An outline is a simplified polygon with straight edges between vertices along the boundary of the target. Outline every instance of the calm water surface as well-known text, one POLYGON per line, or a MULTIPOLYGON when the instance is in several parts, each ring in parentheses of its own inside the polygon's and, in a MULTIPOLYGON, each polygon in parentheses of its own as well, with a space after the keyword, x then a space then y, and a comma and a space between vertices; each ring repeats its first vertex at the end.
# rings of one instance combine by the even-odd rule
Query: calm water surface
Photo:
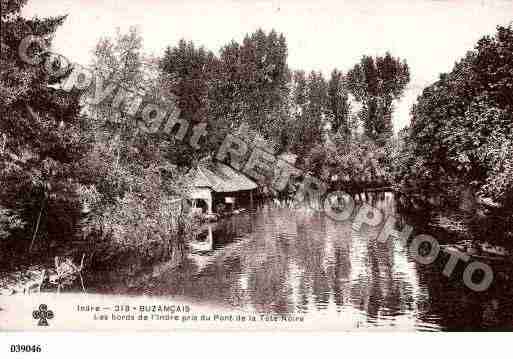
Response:
MULTIPOLYGON (((472 330, 513 329, 511 272, 510 265, 505 269, 497 262, 493 268, 496 277, 491 287, 486 292, 474 293, 462 283, 462 264, 449 279, 441 274, 447 257, 440 255, 440 260, 431 265, 423 265, 413 261, 404 245, 395 239, 379 244, 376 239, 378 229, 363 230, 360 234, 352 233, 351 222, 338 223, 321 214, 303 209, 286 208, 272 204, 265 204, 254 211, 233 216, 218 223, 206 225, 204 231, 184 254, 184 258, 179 266, 165 271, 143 289, 145 294, 160 295, 175 295, 206 303, 232 306, 242 310, 270 313, 303 313, 307 319, 309 315, 324 316, 342 329, 375 327, 381 329, 418 330, 472 330)), ((374 206, 405 221, 396 211, 393 195, 387 193, 368 202, 374 206)))

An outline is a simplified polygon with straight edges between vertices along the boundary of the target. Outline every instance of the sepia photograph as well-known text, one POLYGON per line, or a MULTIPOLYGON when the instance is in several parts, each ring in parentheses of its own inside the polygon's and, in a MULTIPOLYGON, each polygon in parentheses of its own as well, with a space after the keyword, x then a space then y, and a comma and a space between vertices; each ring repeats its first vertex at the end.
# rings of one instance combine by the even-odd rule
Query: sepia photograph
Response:
MULTIPOLYGON (((0 114, 0 333, 228 331, 317 332, 513 332, 513 21, 513 0, 259 0, 126 0, 1 0, 0 114)), ((6 352, 15 355, 45 351, 37 342, 10 342, 6 352)))

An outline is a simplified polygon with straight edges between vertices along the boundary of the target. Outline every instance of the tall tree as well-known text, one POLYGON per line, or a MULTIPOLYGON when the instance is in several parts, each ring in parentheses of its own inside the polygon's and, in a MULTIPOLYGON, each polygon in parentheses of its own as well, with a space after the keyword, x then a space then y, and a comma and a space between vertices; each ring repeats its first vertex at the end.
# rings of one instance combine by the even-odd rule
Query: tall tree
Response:
POLYGON ((283 122, 288 111, 288 84, 290 75, 287 63, 287 44, 283 34, 278 34, 273 30, 267 34, 260 29, 253 33, 246 35, 241 44, 233 42, 222 48, 220 54, 220 80, 217 84, 219 92, 226 96, 221 100, 226 102, 225 108, 227 117, 231 118, 236 125, 244 121, 267 137, 280 137, 280 133, 283 129, 283 122))
POLYGON ((355 65, 347 74, 347 81, 349 90, 358 102, 362 102, 362 109, 360 112, 360 117, 363 124, 366 135, 374 140, 387 138, 392 134, 393 128, 392 121, 393 105, 393 101, 399 99, 402 95, 406 86, 410 80, 409 68, 405 60, 392 57, 389 52, 383 57, 375 57, 365 56, 361 59, 360 63, 355 65))
POLYGON ((26 1, 12 1, 1 0, 1 14, 2 28, 1 32, 0 79, 0 131, 2 139, 2 147, 0 155, 0 172, 2 187, 0 191, 0 206, 20 216, 26 224, 23 238, 32 238, 32 244, 40 237, 56 240, 67 240, 75 234, 75 225, 80 215, 80 208, 76 193, 76 164, 84 151, 80 143, 78 93, 54 89, 49 86, 60 80, 54 61, 48 61, 55 66, 47 67, 45 63, 49 56, 45 49, 31 45, 27 50, 28 57, 37 56, 41 62, 35 65, 27 63, 21 58, 18 51, 22 40, 29 36, 43 37, 48 47, 55 31, 65 20, 64 16, 43 19, 35 18, 30 20, 22 17, 20 12, 26 1))
POLYGON ((474 191, 490 197, 506 206, 513 197, 513 183, 506 174, 511 173, 511 144, 513 140, 512 96, 513 80, 513 28, 509 27, 499 27, 495 36, 482 38, 473 50, 454 66, 453 70, 447 74, 441 74, 439 80, 425 89, 412 110, 412 119, 406 146, 403 155, 405 164, 399 178, 406 184, 410 182, 433 190, 458 192, 461 185, 470 186, 474 191))
POLYGON ((196 48, 193 42, 187 42, 181 39, 176 47, 168 47, 163 57, 160 62, 160 67, 164 72, 175 76, 177 84, 173 91, 177 98, 179 107, 181 111, 181 117, 193 123, 205 122, 207 120, 208 98, 209 82, 212 78, 215 64, 215 57, 212 52, 208 51, 202 47, 196 48))
POLYGON ((349 136, 350 132, 349 116, 350 114, 350 107, 348 99, 348 92, 345 83, 344 77, 341 71, 334 69, 331 74, 330 81, 329 79, 327 92, 328 98, 328 116, 332 127, 332 131, 336 134, 339 130, 345 137, 349 136))
POLYGON ((182 39, 177 46, 167 48, 164 55, 160 61, 160 68, 164 73, 172 76, 175 84, 169 88, 176 99, 180 113, 180 117, 186 120, 193 125, 205 124, 209 135, 202 141, 200 150, 188 148, 186 144, 182 145, 180 151, 176 150, 172 159, 175 164, 182 166, 187 166, 196 161, 213 154, 219 146, 226 135, 228 123, 231 119, 226 117, 229 111, 230 96, 234 96, 227 89, 223 88, 224 80, 223 70, 219 60, 212 52, 197 46, 192 42, 187 42, 182 39))
POLYGON ((311 71, 307 76, 303 71, 295 71, 292 76, 293 80, 291 84, 292 90, 292 111, 289 130, 292 144, 291 149, 301 157, 305 156, 313 147, 324 143, 323 135, 328 119, 329 108, 328 85, 320 72, 311 71))

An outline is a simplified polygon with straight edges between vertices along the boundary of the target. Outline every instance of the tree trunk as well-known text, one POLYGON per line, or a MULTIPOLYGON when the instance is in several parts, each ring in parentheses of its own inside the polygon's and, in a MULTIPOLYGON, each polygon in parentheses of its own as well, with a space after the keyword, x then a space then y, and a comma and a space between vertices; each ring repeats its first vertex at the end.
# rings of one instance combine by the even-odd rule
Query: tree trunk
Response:
POLYGON ((39 227, 43 209, 44 205, 44 197, 41 203, 41 207, 40 210, 36 224, 31 243, 29 248, 29 252, 31 252, 35 243, 35 241, 39 227))

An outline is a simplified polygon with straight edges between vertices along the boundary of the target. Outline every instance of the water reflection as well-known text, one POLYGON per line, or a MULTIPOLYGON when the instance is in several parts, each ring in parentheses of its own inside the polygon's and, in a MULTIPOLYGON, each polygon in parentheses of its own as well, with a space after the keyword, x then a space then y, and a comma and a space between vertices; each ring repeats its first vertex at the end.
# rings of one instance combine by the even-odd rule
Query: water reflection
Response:
MULTIPOLYGON (((181 264, 165 272, 144 289, 146 293, 158 295, 178 295, 210 303, 229 304, 249 311, 283 313, 293 312, 308 315, 323 315, 336 322, 339 328, 384 327, 408 330, 511 328, 513 310, 509 301, 512 291, 508 280, 499 280, 497 285, 485 293, 477 294, 464 287, 460 280, 442 276, 442 268, 437 264, 426 266, 413 262, 403 242, 391 240, 380 244, 376 239, 379 230, 365 227, 361 232, 354 232, 350 222, 337 223, 320 214, 307 209, 281 208, 273 204, 264 204, 255 212, 244 213, 215 224, 206 225, 203 234, 194 241, 181 264)), ((367 195, 366 201, 405 222, 396 211, 393 195, 387 194, 367 195)))

